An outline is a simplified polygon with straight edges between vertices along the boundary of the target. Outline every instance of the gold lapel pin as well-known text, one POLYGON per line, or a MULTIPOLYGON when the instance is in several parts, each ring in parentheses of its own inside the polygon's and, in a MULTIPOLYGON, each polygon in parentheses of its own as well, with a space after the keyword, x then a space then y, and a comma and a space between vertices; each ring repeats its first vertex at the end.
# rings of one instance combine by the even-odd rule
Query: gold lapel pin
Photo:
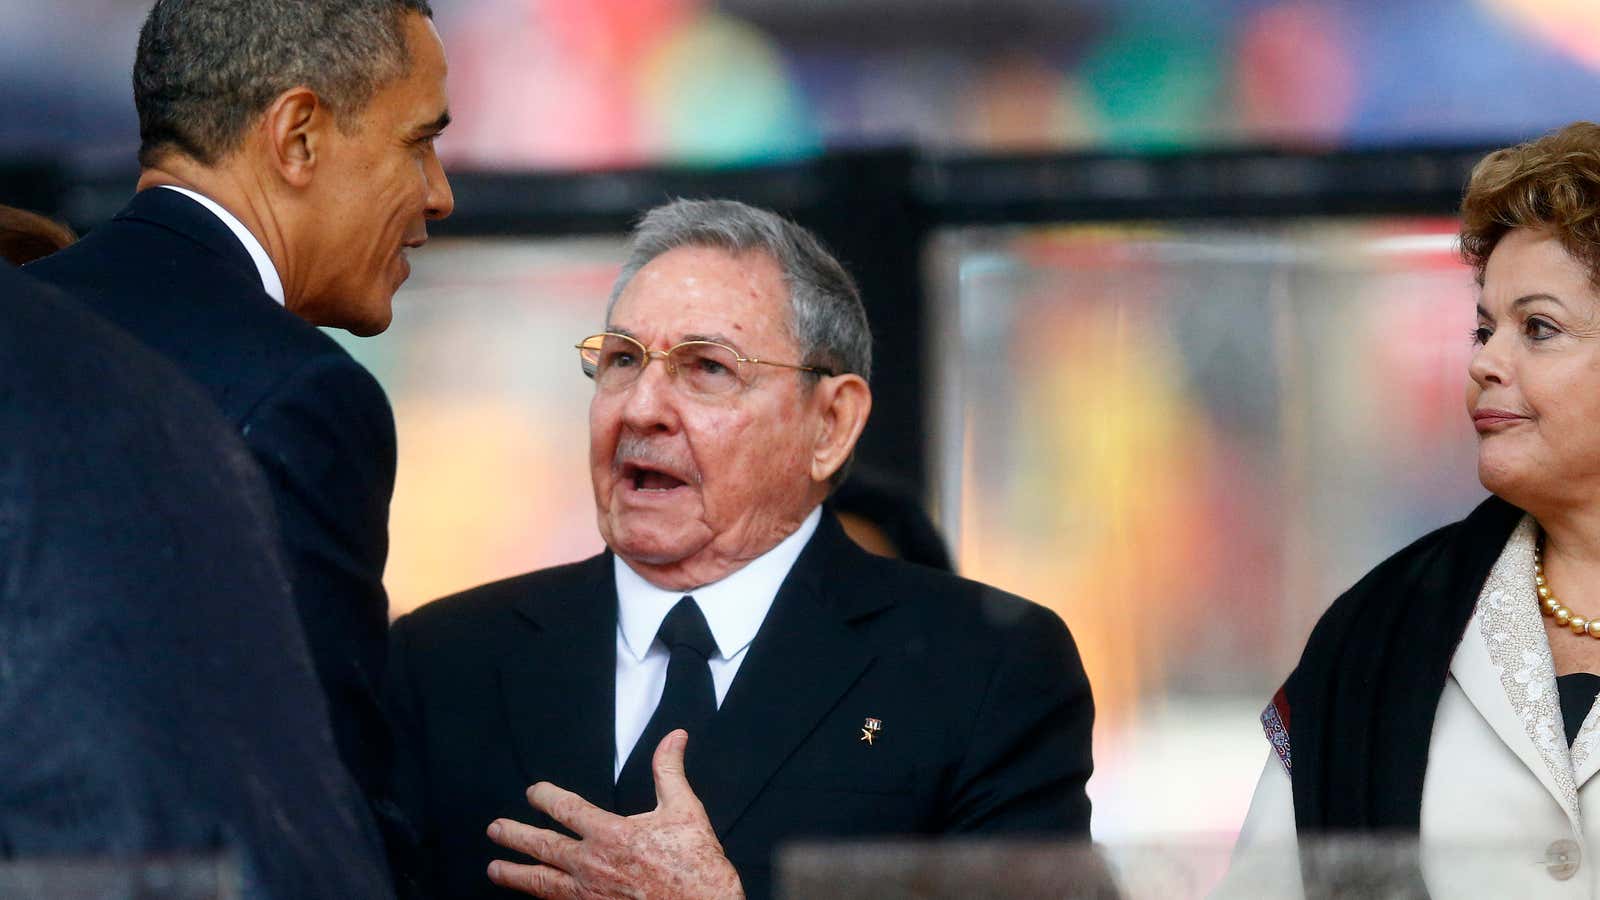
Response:
POLYGON ((883 725, 882 720, 871 717, 867 717, 861 730, 861 735, 860 740, 866 742, 870 745, 874 744, 876 736, 882 731, 883 725))

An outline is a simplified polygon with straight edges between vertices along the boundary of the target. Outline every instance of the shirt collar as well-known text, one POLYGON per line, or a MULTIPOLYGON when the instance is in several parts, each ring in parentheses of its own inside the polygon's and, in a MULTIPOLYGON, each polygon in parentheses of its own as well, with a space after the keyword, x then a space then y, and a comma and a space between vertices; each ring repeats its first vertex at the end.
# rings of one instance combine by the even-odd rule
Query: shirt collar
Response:
POLYGON ((249 255, 259 274, 265 292, 281 305, 285 303, 285 295, 280 276, 262 244, 237 218, 213 200, 192 190, 172 185, 159 185, 164 188, 177 192, 194 200, 219 218, 237 238, 249 255))
POLYGON ((613 555, 619 606, 619 628, 627 648, 637 661, 644 659, 667 613, 684 596, 692 596, 705 616, 722 660, 731 660, 752 642, 786 577, 821 521, 820 505, 807 516, 798 529, 770 550, 719 581, 687 591, 670 591, 654 586, 637 573, 619 556, 613 555))

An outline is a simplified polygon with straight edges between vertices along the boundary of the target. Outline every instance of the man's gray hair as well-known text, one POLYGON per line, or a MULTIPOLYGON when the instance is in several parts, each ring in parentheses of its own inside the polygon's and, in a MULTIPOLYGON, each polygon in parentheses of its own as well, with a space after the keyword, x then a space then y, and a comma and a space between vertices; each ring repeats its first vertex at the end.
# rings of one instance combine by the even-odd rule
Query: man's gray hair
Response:
POLYGON ((380 86, 405 74, 408 64, 405 21, 410 12, 432 17, 428 0, 157 0, 141 29, 133 75, 134 96, 141 131, 140 165, 156 165, 163 155, 175 149, 205 165, 213 165, 237 147, 248 127, 286 90, 306 85, 328 104, 341 128, 351 126, 380 86))
POLYGON ((789 290, 790 330, 801 352, 800 364, 826 368, 837 374, 854 373, 870 381, 872 342, 867 316, 856 284, 844 268, 809 231, 769 211, 731 200, 678 200, 648 211, 633 231, 629 255, 612 290, 606 316, 608 324, 618 298, 636 274, 658 256, 682 246, 719 248, 738 255, 755 250, 769 254, 779 265, 789 290))

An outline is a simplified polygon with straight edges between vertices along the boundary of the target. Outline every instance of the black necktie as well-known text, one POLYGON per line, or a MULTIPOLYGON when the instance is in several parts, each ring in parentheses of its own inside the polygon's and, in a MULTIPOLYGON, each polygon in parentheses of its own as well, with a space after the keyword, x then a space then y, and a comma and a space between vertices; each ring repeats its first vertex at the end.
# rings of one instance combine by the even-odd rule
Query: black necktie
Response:
POLYGON ((717 648, 706 620, 692 597, 685 596, 669 611, 656 636, 671 651, 663 695, 644 731, 624 764, 616 785, 616 811, 622 815, 632 815, 656 808, 656 797, 651 763, 655 749, 665 735, 675 729, 686 728, 692 739, 700 735, 705 724, 716 710, 715 688, 707 660, 717 648))

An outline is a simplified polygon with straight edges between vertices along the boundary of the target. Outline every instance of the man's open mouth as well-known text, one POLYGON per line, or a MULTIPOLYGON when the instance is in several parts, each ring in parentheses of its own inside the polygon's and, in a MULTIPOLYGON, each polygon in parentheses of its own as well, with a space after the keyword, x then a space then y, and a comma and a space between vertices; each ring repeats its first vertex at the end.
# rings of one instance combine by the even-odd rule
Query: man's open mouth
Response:
POLYGON ((637 491, 646 491, 665 492, 687 485, 685 480, 665 471, 629 462, 622 467, 621 475, 637 491))

